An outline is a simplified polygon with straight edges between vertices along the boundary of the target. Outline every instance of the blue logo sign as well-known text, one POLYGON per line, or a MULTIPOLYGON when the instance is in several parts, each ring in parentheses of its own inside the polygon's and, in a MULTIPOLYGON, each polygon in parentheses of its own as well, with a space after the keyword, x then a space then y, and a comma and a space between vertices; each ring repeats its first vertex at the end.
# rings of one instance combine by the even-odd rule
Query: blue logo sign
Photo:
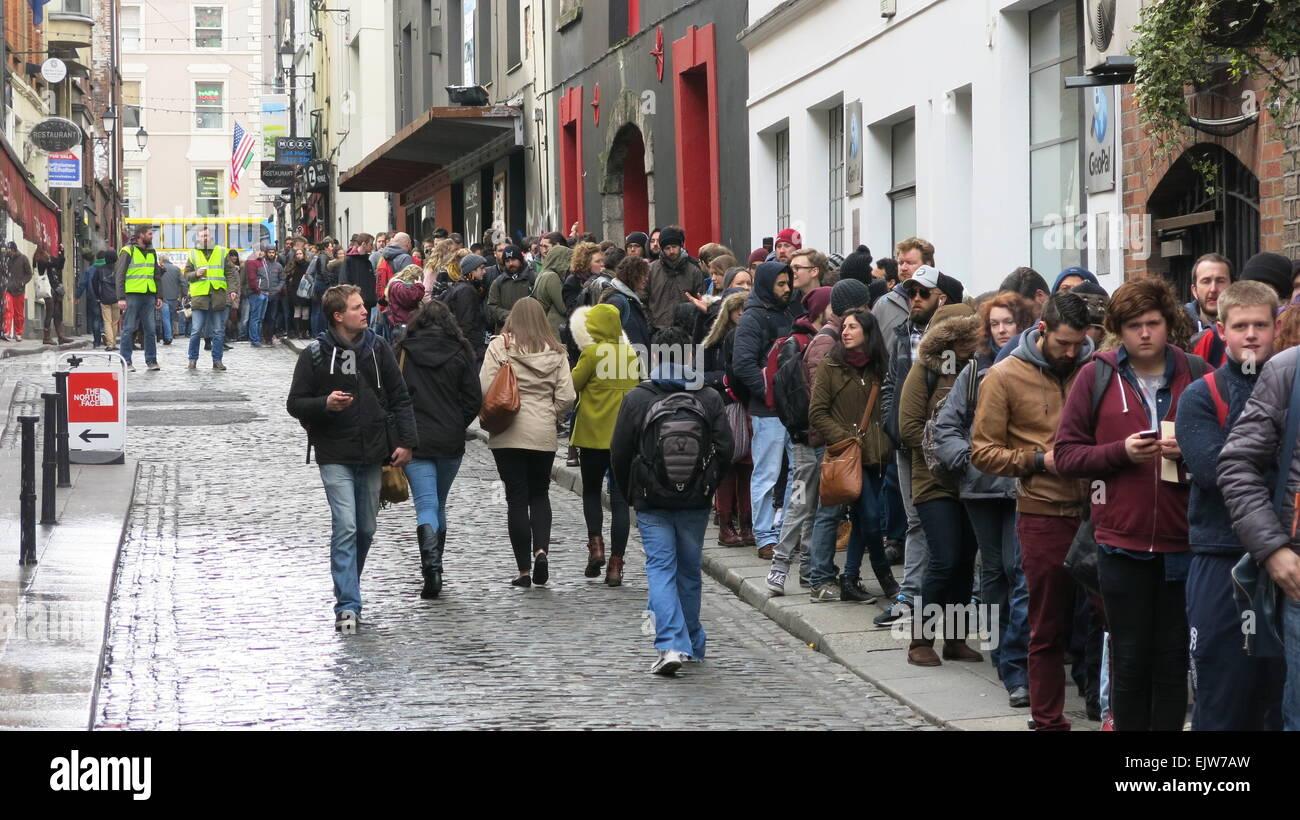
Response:
POLYGON ((50 187, 76 188, 81 186, 81 160, 69 152, 50 153, 47 162, 48 182, 50 187))
POLYGON ((1092 127, 1095 139, 1099 143, 1104 143, 1107 135, 1109 124, 1109 105, 1107 89, 1099 88, 1094 88, 1093 97, 1092 127))

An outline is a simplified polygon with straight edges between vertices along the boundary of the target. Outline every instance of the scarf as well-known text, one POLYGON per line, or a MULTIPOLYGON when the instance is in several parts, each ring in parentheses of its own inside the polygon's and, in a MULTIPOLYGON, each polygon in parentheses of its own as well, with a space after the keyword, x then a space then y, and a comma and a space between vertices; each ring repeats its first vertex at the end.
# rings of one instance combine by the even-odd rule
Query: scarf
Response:
POLYGON ((869 363, 869 358, 865 350, 859 348, 855 350, 846 350, 844 356, 846 364, 860 371, 865 369, 869 363))

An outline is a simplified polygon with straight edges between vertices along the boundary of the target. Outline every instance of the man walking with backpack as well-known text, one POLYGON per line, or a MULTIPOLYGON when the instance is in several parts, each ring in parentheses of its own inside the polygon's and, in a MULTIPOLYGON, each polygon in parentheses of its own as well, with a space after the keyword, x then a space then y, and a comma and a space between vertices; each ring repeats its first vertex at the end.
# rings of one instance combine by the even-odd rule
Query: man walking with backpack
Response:
POLYGON ((702 548, 715 489, 731 463, 733 443, 720 398, 691 366, 692 339, 679 328, 664 330, 654 338, 657 362, 649 378, 624 396, 611 441, 611 464, 614 480, 637 511, 637 523, 645 552, 650 611, 659 655, 650 672, 670 677, 687 661, 704 661, 707 636, 700 622, 702 548))

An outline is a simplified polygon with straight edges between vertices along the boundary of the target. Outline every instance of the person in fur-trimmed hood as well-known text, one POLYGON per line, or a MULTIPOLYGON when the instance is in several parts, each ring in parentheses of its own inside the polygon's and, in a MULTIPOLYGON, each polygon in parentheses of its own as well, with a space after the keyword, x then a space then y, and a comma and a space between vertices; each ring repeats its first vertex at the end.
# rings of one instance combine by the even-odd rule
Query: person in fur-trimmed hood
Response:
MULTIPOLYGON (((919 344, 917 358, 907 376, 899 396, 899 424, 901 440, 910 453, 913 498, 929 548, 929 559, 918 604, 959 605, 968 602, 973 579, 974 560, 978 549, 973 528, 956 492, 931 474, 927 466, 922 446, 927 421, 934 415, 938 403, 945 398, 963 369, 975 355, 980 337, 980 318, 968 304, 947 304, 937 310, 919 344)), ((964 624, 945 624, 943 657, 948 660, 981 661, 983 656, 965 643, 964 624)), ((914 639, 909 648, 908 663, 921 666, 936 666, 941 664, 931 639, 914 639)))
MULTIPOLYGON (((589 555, 585 576, 596 578, 605 562, 602 492, 610 467, 610 441, 624 396, 640 383, 641 362, 622 328, 618 307, 608 304, 577 307, 570 318, 570 329, 581 352, 572 373, 574 388, 579 397, 571 441, 579 450, 584 518, 587 526, 589 555)), ((611 551, 605 582, 613 587, 621 584, 624 556, 630 528, 630 516, 628 504, 618 485, 610 481, 611 551)))

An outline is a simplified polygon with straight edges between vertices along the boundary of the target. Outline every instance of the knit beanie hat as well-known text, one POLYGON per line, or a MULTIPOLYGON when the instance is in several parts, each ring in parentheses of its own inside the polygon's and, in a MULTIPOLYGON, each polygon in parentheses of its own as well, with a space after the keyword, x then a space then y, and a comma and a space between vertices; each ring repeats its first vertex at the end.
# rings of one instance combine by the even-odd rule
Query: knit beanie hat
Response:
POLYGON ((649 244, 649 238, 646 233, 637 231, 629 234, 626 238, 624 247, 634 244, 640 245, 643 248, 648 248, 649 244))
POLYGON ((1263 282, 1274 288, 1283 303, 1290 301, 1292 290, 1292 263, 1288 258, 1280 254, 1271 252, 1262 252, 1256 254, 1249 259, 1243 268, 1239 279, 1245 281, 1250 280, 1263 282))
POLYGON ((802 238, 799 232, 792 228, 788 228, 779 232, 775 240, 775 244, 779 244, 784 242, 792 244, 797 249, 802 249, 802 238))
POLYGON ((830 303, 833 289, 829 286, 822 286, 811 291, 802 299, 802 304, 810 321, 814 321, 820 318, 830 303))
POLYGON ((661 248, 674 245, 681 247, 685 247, 685 234, 682 229, 674 226, 670 226, 661 230, 659 240, 659 244, 661 248))
POLYGON ((866 284, 855 278, 843 278, 833 286, 830 298, 831 307, 835 315, 842 316, 853 308, 865 307, 871 302, 870 291, 866 284))
POLYGON ((470 253, 461 258, 459 262, 460 272, 462 276, 467 276, 479 268, 486 264, 486 260, 481 255, 470 253))
POLYGON ((750 255, 748 259, 748 265, 752 265, 766 261, 769 252, 765 247, 761 247, 754 250, 750 255))
POLYGON ((868 285, 872 278, 872 265, 873 259, 871 253, 866 245, 860 245, 845 258, 840 270, 841 279, 854 279, 868 285))

